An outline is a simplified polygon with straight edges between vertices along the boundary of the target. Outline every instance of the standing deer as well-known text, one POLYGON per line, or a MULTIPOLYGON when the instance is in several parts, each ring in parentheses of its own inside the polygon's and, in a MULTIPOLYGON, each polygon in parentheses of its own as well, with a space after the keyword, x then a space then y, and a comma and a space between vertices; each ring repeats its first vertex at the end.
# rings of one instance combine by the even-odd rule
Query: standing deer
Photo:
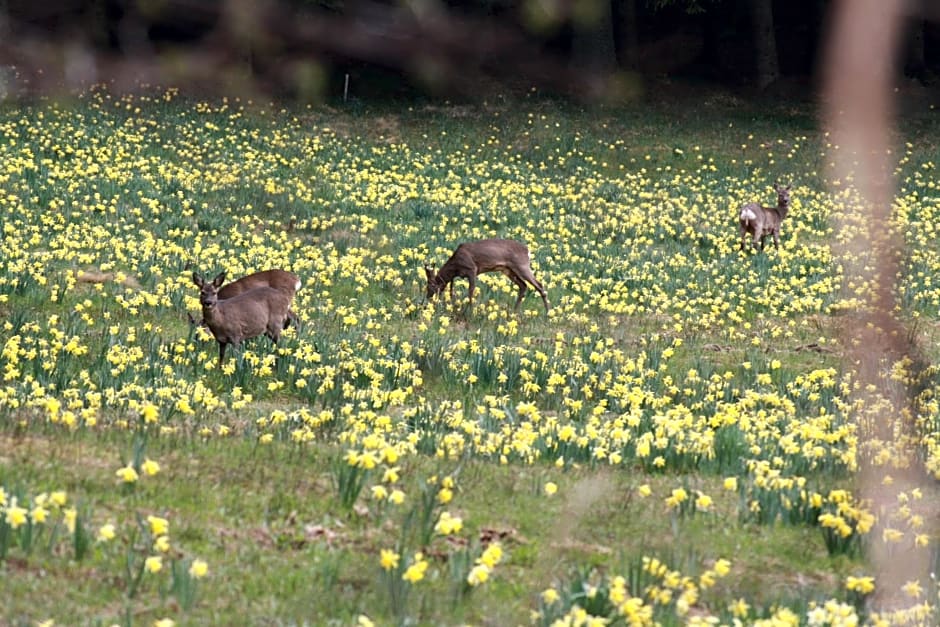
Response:
POLYGON ((236 349, 242 341, 264 334, 276 344, 288 318, 292 293, 268 286, 257 287, 223 300, 219 299, 220 287, 224 279, 224 272, 208 283, 194 271, 192 280, 200 289, 200 302, 204 321, 219 344, 219 367, 223 366, 227 344, 232 344, 236 349))
POLYGON ((755 248, 760 241, 760 250, 764 249, 766 235, 772 235, 775 247, 779 247, 779 239, 781 223, 789 211, 791 185, 783 187, 775 183, 773 188, 777 193, 777 207, 764 207, 757 203, 748 203, 742 207, 739 216, 739 228, 741 240, 740 250, 744 250, 749 234, 755 248))
MULTIPOLYGON (((302 285, 300 278, 296 274, 280 269, 271 269, 250 274, 224 285, 218 291, 217 296, 219 300, 226 300, 247 291, 260 287, 269 287, 283 291, 293 297, 302 285)), ((285 329, 292 323, 299 328, 299 319, 295 313, 289 309, 284 324, 285 329)), ((222 271, 212 282, 220 284, 225 281, 226 272, 222 271)), ((190 322, 195 325, 195 321, 190 315, 190 322)), ((205 325, 204 319, 201 324, 205 325)))
POLYGON ((527 290, 526 282, 530 283, 540 294, 547 313, 549 309, 546 291, 532 273, 528 248, 518 241, 501 239, 487 239, 460 244, 436 274, 431 268, 425 266, 427 280, 426 295, 429 300, 449 285, 450 296, 453 300, 453 280, 457 277, 465 277, 469 280, 468 297, 468 310, 472 307, 477 275, 487 272, 500 271, 511 279, 519 288, 518 296, 514 309, 518 308, 527 290))
MULTIPOLYGON (((302 285, 300 278, 294 273, 279 269, 271 269, 250 274, 222 286, 218 293, 218 298, 222 300, 231 298, 242 293, 258 287, 271 287, 289 293, 292 298, 302 285)), ((299 319, 292 310, 288 310, 288 316, 285 322, 285 330, 291 321, 295 326, 299 326, 299 319)), ((225 271, 221 275, 224 283, 225 271)))

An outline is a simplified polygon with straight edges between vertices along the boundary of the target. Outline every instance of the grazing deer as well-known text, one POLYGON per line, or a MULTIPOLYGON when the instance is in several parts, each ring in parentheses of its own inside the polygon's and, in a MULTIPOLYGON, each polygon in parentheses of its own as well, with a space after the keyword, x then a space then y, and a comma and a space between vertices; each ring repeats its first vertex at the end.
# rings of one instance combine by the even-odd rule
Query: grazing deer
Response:
POLYGON ((473 242, 461 243, 437 273, 425 265, 427 280, 426 295, 429 300, 449 285, 450 295, 453 300, 453 280, 457 277, 465 277, 469 280, 468 297, 468 310, 472 307, 477 275, 487 272, 500 271, 511 279, 519 288, 518 296, 514 309, 518 308, 527 290, 526 282, 530 283, 540 294, 547 313, 549 309, 546 291, 532 273, 528 248, 518 241, 501 239, 486 239, 473 242))
POLYGON ((748 203, 742 207, 739 216, 739 228, 741 240, 740 250, 744 250, 749 235, 755 248, 760 241, 760 250, 764 249, 766 235, 772 235, 775 247, 779 247, 779 239, 781 222, 788 214, 790 202, 790 185, 783 187, 775 183, 773 188, 777 193, 777 207, 764 207, 757 203, 748 203))
POLYGON ((223 366, 227 344, 232 344, 236 349, 242 341, 264 334, 276 344, 287 320, 292 294, 286 291, 267 286, 257 287, 223 300, 219 299, 220 287, 224 280, 224 272, 208 283, 194 271, 192 280, 200 289, 200 302, 204 321, 219 344, 219 367, 223 366))

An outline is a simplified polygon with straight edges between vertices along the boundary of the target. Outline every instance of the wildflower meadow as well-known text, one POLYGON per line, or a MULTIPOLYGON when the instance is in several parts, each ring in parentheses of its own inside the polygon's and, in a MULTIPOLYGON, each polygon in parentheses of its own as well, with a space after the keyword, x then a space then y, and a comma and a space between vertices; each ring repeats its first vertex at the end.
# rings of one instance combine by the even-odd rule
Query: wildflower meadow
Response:
POLYGON ((835 243, 856 237, 864 225, 832 219, 860 203, 855 180, 829 175, 837 147, 819 127, 810 106, 753 111, 708 101, 697 110, 648 110, 638 104, 587 111, 534 93, 473 104, 331 107, 195 97, 152 86, 128 95, 97 86, 70 97, 0 105, 0 623, 15 625, 937 625, 938 581, 928 575, 887 591, 867 560, 874 547, 938 571, 937 480, 940 476, 940 349, 940 246, 935 238, 940 209, 936 172, 940 134, 931 110, 916 112, 900 127, 890 175, 897 184, 891 225, 905 242, 894 312, 923 354, 884 358, 880 381, 860 397, 844 334, 871 300, 872 284, 845 279, 845 267, 867 262, 836 255, 835 243), (303 281, 291 305, 297 317, 275 344, 261 336, 232 349, 220 368, 216 341, 204 327, 193 274, 236 277, 273 267, 292 271, 303 281), (523 241, 552 308, 531 291, 515 311, 516 286, 498 271, 480 275, 472 309, 466 306, 466 281, 428 301, 423 266, 440 267, 460 242, 493 237, 523 241), (779 247, 739 250, 738 210, 747 201, 773 206, 776 181, 792 186, 779 247), (923 477, 920 488, 899 487, 892 506, 874 506, 857 489, 863 469, 889 489, 900 474, 923 477), (896 438, 871 438, 877 421, 894 421, 896 438), (910 411, 885 416, 892 399, 911 396, 910 411), (879 592, 903 602, 877 604, 879 592))

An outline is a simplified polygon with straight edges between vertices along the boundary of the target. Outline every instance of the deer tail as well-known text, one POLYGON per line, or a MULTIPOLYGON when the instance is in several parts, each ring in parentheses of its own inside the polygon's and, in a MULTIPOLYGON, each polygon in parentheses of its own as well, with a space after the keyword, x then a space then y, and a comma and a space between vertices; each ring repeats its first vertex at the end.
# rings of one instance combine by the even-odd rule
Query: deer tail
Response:
POLYGON ((752 221, 756 219, 757 217, 756 213, 751 208, 746 206, 742 209, 740 213, 739 218, 744 224, 748 225, 752 221))

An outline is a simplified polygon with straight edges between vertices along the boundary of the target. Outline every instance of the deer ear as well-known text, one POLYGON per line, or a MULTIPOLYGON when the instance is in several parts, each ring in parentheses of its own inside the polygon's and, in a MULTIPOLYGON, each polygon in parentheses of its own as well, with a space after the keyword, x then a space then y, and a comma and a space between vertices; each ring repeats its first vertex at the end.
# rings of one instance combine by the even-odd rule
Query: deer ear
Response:
POLYGON ((202 288, 204 284, 204 280, 203 279, 198 273, 194 272, 193 271, 192 276, 193 281, 198 287, 202 288))
POLYGON ((785 189, 786 191, 790 191, 792 185, 787 185, 785 189))
POLYGON ((213 285, 217 288, 221 287, 225 280, 226 272, 222 271, 212 281, 213 285))
POLYGON ((433 270, 429 267, 425 265, 424 268, 426 276, 428 280, 429 281, 433 279, 435 274, 433 270))

